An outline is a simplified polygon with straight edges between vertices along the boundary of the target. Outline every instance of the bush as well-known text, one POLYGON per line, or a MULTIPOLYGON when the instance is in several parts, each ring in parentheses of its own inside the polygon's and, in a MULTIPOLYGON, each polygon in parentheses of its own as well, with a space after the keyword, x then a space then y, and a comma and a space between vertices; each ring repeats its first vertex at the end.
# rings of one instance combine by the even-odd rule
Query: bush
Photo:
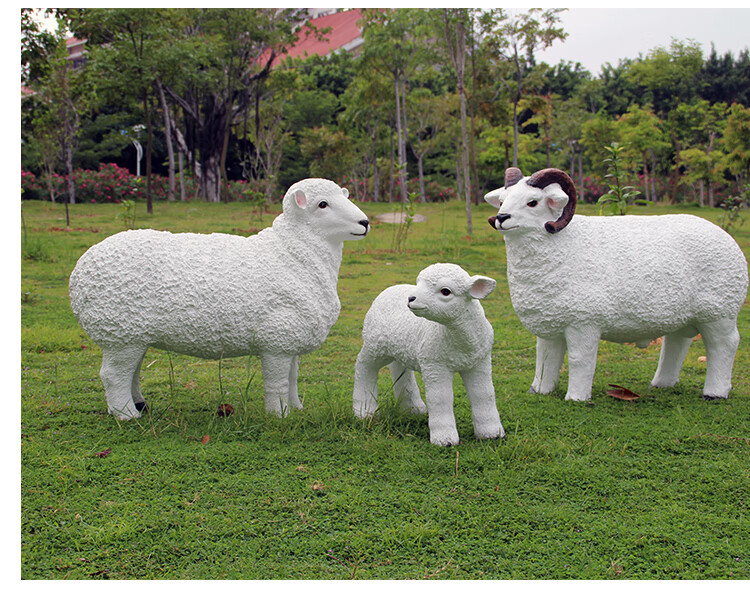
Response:
MULTIPOLYGON (((126 169, 113 164, 101 164, 98 171, 78 169, 73 172, 76 194, 76 201, 82 203, 120 203, 126 200, 138 201, 144 199, 146 178, 134 176, 126 169)), ((257 202, 259 193, 263 191, 258 181, 231 181, 222 187, 223 194, 229 201, 244 201, 257 202)), ((31 172, 21 169, 22 199, 50 200, 48 186, 31 172)), ((151 175, 152 200, 165 201, 168 197, 168 178, 160 175, 151 175)), ((67 195, 66 176, 55 174, 52 179, 55 195, 67 195)), ((197 181, 192 177, 186 177, 186 199, 191 200, 197 193, 197 181)))

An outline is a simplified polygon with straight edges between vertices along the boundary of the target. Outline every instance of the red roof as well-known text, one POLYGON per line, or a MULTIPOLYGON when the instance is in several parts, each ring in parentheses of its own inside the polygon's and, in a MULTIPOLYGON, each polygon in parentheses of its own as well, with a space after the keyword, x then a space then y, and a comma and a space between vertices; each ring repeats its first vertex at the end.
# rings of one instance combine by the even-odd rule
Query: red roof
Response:
POLYGON ((304 57, 312 55, 324 56, 344 47, 361 38, 362 33, 358 23, 362 16, 361 9, 350 9, 313 19, 304 24, 298 34, 298 40, 296 44, 288 49, 287 54, 277 58, 277 62, 288 57, 304 57), (323 35, 324 39, 320 40, 310 29, 308 23, 314 25, 319 31, 329 28, 331 30, 323 35))

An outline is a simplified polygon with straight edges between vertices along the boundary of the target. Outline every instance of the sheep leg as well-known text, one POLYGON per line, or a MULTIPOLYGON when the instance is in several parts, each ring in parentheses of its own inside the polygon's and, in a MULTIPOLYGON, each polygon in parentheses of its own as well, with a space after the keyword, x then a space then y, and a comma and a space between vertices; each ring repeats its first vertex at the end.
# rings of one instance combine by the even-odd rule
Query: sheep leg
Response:
POLYGON ((100 371, 100 377, 104 386, 105 390, 109 413, 121 420, 127 420, 140 417, 140 413, 136 405, 136 401, 142 402, 143 398, 138 390, 139 400, 134 400, 134 384, 138 379, 138 372, 147 349, 147 347, 138 345, 102 346, 102 363, 100 371))
POLYGON ((679 333, 674 333, 663 336, 658 366, 653 379, 651 383, 651 387, 665 388, 666 387, 672 387, 678 383, 679 379, 679 375, 692 340, 692 336, 688 337, 684 336, 679 333))
POLYGON ((585 401, 591 400, 591 391, 595 370, 600 337, 600 332, 597 328, 590 326, 568 326, 565 331, 565 336, 568 353, 568 361, 569 373, 568 390, 564 400, 585 401))
POLYGON ((264 381, 265 403, 265 408, 268 413, 274 413, 281 417, 288 414, 289 410, 290 376, 292 372, 292 365, 295 357, 270 353, 260 353, 261 369, 264 381))
POLYGON ((139 361, 136 369, 133 375, 131 391, 135 407, 141 413, 148 411, 148 406, 143 395, 142 394, 140 386, 140 372, 143 360, 145 356, 145 350, 139 361))
POLYGON ((706 378, 703 391, 703 395, 705 399, 727 398, 732 387, 731 382, 732 371, 735 357, 739 344, 740 338, 735 318, 723 318, 699 327, 706 351, 707 363, 706 378))
POLYGON ((353 396, 353 410, 355 415, 359 418, 366 418, 372 416, 378 408, 378 395, 377 384, 378 374, 381 367, 387 363, 378 363, 368 355, 364 349, 358 355, 355 366, 355 374, 353 396))
POLYGON ((444 367, 425 367, 422 372, 425 388, 426 403, 428 410, 428 424, 430 432, 430 442, 435 445, 446 446, 457 445, 459 440, 453 408, 453 373, 444 367))
POLYGON ((289 403, 293 408, 301 410, 303 406, 299 398, 298 389, 298 379, 299 357, 297 356, 292 359, 289 377, 289 391, 288 395, 289 403))
POLYGON ((475 437, 482 439, 492 439, 500 437, 505 438, 505 433, 500 420, 496 404, 495 393, 493 384, 490 359, 483 366, 470 371, 464 371, 460 373, 471 405, 475 437))
POLYGON ((389 365, 395 397, 403 408, 417 414, 424 414, 427 410, 426 406, 422 399, 413 371, 394 361, 389 365))
POLYGON ((560 372, 566 349, 566 343, 564 337, 556 340, 537 338, 535 377, 530 389, 530 393, 548 394, 552 392, 557 388, 560 372))

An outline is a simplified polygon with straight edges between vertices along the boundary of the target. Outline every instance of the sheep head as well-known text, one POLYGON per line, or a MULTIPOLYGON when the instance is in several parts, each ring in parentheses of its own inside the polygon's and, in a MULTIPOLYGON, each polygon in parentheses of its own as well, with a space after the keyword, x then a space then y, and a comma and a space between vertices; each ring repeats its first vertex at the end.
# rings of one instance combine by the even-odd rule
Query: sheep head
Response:
POLYGON ((443 324, 449 323, 458 319, 464 314, 474 300, 486 298, 494 289, 496 285, 495 279, 479 275, 471 276, 458 265, 446 263, 437 263, 426 268, 419 273, 415 287, 411 290, 408 299, 408 307, 416 315, 443 324))
POLYGON ((283 200, 283 215, 293 223, 307 225, 324 238, 333 242, 339 242, 347 240, 360 240, 366 236, 370 229, 368 217, 349 199, 348 190, 327 179, 309 178, 295 183, 288 190, 283 200))
POLYGON ((576 191, 573 181, 565 172, 552 168, 541 170, 526 178, 518 168, 508 168, 505 174, 505 186, 490 192, 484 197, 487 202, 499 209, 498 214, 488 219, 491 226, 504 233, 519 232, 543 228, 550 234, 557 233, 566 227, 573 217, 576 205, 576 191))

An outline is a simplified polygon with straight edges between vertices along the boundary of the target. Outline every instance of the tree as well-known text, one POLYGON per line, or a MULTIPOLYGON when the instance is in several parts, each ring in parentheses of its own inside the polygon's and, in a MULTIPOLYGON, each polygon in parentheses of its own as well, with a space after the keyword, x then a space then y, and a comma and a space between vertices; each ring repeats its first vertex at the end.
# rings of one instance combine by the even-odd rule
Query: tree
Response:
POLYGON ((726 126, 727 108, 724 102, 710 105, 708 101, 702 100, 692 104, 680 104, 674 113, 680 129, 684 130, 680 138, 685 147, 677 154, 686 169, 684 180, 689 183, 697 183, 699 187, 699 202, 701 206, 705 205, 706 187, 708 198, 708 206, 715 206, 714 193, 714 185, 721 180, 723 154, 719 147, 718 140, 724 132, 726 126))
POLYGON ((450 58, 456 72, 457 88, 459 99, 461 130, 461 164, 464 196, 466 204, 467 226, 467 234, 472 235, 472 220, 471 205, 472 201, 469 144, 467 125, 466 94, 465 85, 465 73, 467 49, 467 36, 473 29, 475 9, 459 8, 446 9, 443 12, 444 31, 446 44, 450 58))
MULTIPOLYGON (((223 162, 226 152, 227 140, 233 122, 240 119, 247 109, 260 105, 254 100, 258 83, 268 76, 275 58, 294 40, 293 27, 302 17, 299 9, 219 9, 184 9, 187 25, 181 31, 174 31, 168 51, 170 59, 180 62, 181 77, 163 82, 168 96, 178 104, 193 127, 199 175, 200 193, 206 201, 219 201, 223 162)), ((256 127, 260 125, 259 112, 256 108, 256 127)))
POLYGON ((648 108, 642 108, 637 105, 631 105, 626 113, 620 116, 617 122, 619 128, 625 154, 625 160, 629 162, 631 167, 635 168, 640 164, 644 177, 644 192, 646 200, 657 202, 655 182, 656 154, 669 146, 662 130, 662 121, 648 108), (653 163, 651 170, 651 175, 649 175, 649 158, 653 163))
POLYGON ((734 174, 738 193, 742 194, 750 176, 750 108, 739 104, 733 104, 729 110, 729 116, 723 140, 724 147, 727 152, 726 161, 730 172, 734 174))
POLYGON ((398 158, 396 169, 398 174, 401 200, 407 202, 406 140, 407 136, 406 111, 405 107, 408 81, 417 67, 423 63, 428 50, 425 41, 427 37, 426 22, 427 12, 422 9, 364 9, 362 22, 365 44, 361 58, 365 63, 390 77, 394 91, 396 139, 398 158))
POLYGON ((47 66, 35 84, 36 94, 33 101, 38 105, 34 118, 34 132, 39 142, 52 152, 44 155, 46 172, 51 175, 55 167, 54 160, 58 160, 66 177, 67 198, 65 203, 76 203, 73 158, 79 142, 81 116, 92 108, 95 95, 85 78, 85 72, 71 68, 67 60, 67 48, 65 40, 65 28, 60 28, 57 37, 57 42, 47 60, 47 66))
POLYGON ((538 75, 535 80, 529 75, 535 64, 533 55, 536 51, 550 47, 555 40, 565 40, 567 34, 562 28, 557 26, 560 20, 559 14, 566 9, 555 8, 545 10, 533 8, 526 13, 505 16, 501 8, 494 18, 489 12, 481 20, 484 32, 487 36, 487 42, 492 48, 492 52, 497 59, 509 66, 512 79, 511 101, 513 106, 514 144, 513 165, 518 166, 519 106, 522 97, 527 90, 532 79, 539 86, 542 82, 538 75))
POLYGON ((450 105, 450 100, 448 96, 435 97, 428 90, 423 88, 410 93, 408 103, 411 122, 412 120, 410 142, 413 153, 417 160, 421 202, 425 202, 424 157, 435 148, 437 136, 444 128, 449 117, 450 105))
POLYGON ((552 141, 557 145, 560 152, 565 154, 569 162, 569 174, 572 179, 576 179, 575 169, 578 165, 578 172, 577 177, 580 195, 584 193, 583 154, 582 136, 584 122, 593 117, 584 106, 582 98, 575 97, 565 101, 554 103, 554 115, 551 126, 552 141))
POLYGON ((379 145, 388 117, 387 98, 390 94, 390 89, 384 78, 371 69, 360 65, 364 62, 360 62, 358 73, 342 97, 342 104, 347 105, 339 117, 339 123, 348 134, 356 138, 360 136, 368 136, 370 147, 367 157, 362 154, 369 162, 361 164, 367 169, 369 163, 372 169, 372 180, 373 200, 380 201, 380 167, 378 161, 379 145))
POLYGON ((610 118, 603 113, 600 113, 582 124, 582 135, 581 142, 591 165, 592 171, 603 178, 607 173, 607 169, 603 161, 606 156, 606 148, 612 144, 620 142, 619 130, 614 120, 610 118))
POLYGON ((86 70, 92 70, 97 74, 102 92, 133 97, 140 101, 146 133, 145 168, 147 213, 153 213, 152 190, 152 159, 154 128, 153 114, 156 95, 156 82, 162 69, 161 60, 170 29, 180 24, 179 13, 173 10, 159 9, 115 9, 80 9, 70 13, 72 27, 76 34, 85 38, 90 48, 86 70))

